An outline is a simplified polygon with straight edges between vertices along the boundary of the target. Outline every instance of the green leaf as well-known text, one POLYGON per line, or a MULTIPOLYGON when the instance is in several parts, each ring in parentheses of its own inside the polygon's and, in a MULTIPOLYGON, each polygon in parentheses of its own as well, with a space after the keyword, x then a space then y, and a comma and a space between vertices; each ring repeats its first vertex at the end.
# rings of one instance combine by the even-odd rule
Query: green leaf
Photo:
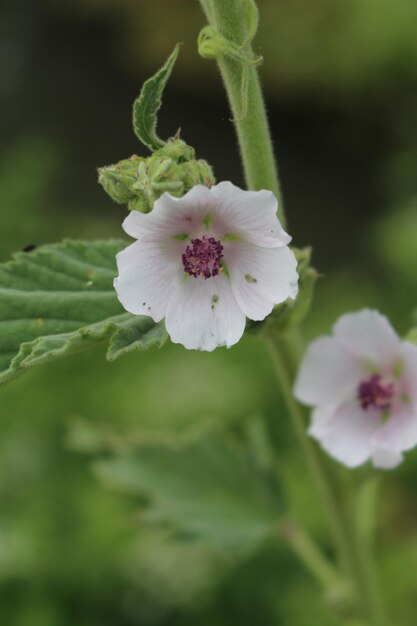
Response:
POLYGON ((154 345, 162 345, 166 338, 165 328, 146 317, 134 316, 124 311, 116 296, 113 286, 113 279, 116 273, 115 254, 126 245, 124 241, 105 241, 83 242, 65 241, 59 244, 43 246, 32 252, 15 254, 13 261, 0 265, 0 384, 8 381, 26 369, 55 358, 61 357, 104 340, 110 340, 106 358, 113 360, 126 353, 136 349, 144 350, 154 345))
POLYGON ((179 530, 197 538, 204 538, 235 552, 246 554, 252 551, 264 540, 275 531, 281 508, 277 491, 266 478, 246 446, 228 439, 223 435, 211 433, 185 446, 171 447, 160 445, 138 446, 125 453, 107 460, 97 462, 94 467, 99 476, 111 484, 149 498, 148 519, 158 523, 169 523, 179 530))
POLYGON ((143 84, 141 92, 139 96, 135 101, 133 107, 133 125, 134 131, 140 141, 152 151, 162 148, 166 144, 156 135, 157 113, 160 108, 162 94, 168 79, 171 73, 179 52, 179 44, 177 44, 173 51, 164 64, 156 73, 143 84))

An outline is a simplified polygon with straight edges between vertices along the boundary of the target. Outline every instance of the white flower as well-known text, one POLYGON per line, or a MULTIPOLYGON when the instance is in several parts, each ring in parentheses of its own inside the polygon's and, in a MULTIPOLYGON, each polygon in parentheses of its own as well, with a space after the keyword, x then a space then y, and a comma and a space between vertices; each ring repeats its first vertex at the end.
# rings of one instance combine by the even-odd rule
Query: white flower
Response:
POLYGON ((119 274, 114 283, 118 298, 126 310, 135 314, 150 316, 156 323, 164 318, 167 331, 174 343, 180 343, 190 349, 211 350, 221 345, 230 346, 238 342, 244 332, 246 316, 253 320, 263 320, 277 304, 297 295, 297 276, 295 255, 287 246, 291 238, 282 228, 276 215, 277 201, 271 191, 243 191, 229 182, 222 182, 210 188, 198 184, 180 199, 165 193, 155 202, 152 212, 147 214, 132 211, 123 223, 124 231, 138 240, 116 255, 119 274))
POLYGON ((310 434, 317 439, 328 453, 349 467, 356 467, 371 458, 375 467, 390 468, 397 466, 403 459, 402 452, 412 448, 417 444, 417 347, 409 342, 400 340, 386 318, 376 311, 365 309, 356 313, 343 315, 334 325, 332 337, 322 337, 310 344, 302 363, 295 389, 295 396, 306 404, 314 406, 310 434))

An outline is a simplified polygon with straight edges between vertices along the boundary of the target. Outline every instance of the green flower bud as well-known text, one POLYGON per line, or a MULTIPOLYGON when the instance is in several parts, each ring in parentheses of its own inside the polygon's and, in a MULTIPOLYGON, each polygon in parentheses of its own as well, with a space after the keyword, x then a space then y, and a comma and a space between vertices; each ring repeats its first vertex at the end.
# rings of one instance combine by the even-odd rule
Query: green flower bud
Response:
POLYGON ((215 183, 215 181, 210 165, 204 160, 192 160, 182 164, 182 173, 184 184, 187 190, 198 184, 201 184, 210 187, 215 183))
POLYGON ((193 147, 189 146, 183 141, 179 139, 175 139, 166 143, 163 147, 156 152, 158 154, 165 157, 170 158, 178 162, 184 162, 196 159, 195 158, 195 151, 193 147))
POLYGON ((146 160, 141 157, 134 155, 129 159, 123 160, 116 164, 100 168, 98 169, 99 177, 99 182, 111 198, 116 202, 122 204, 127 203, 134 198, 133 186, 138 176, 139 165, 146 160))
POLYGON ((104 167, 99 170, 99 182, 111 198, 117 202, 127 204, 129 210, 137 210, 143 212, 149 212, 152 208, 154 203, 165 191, 179 198, 195 185, 200 184, 207 186, 213 185, 215 181, 211 168, 205 160, 196 160, 194 149, 181 140, 176 139, 167 143, 148 158, 134 156, 115 165, 104 167))

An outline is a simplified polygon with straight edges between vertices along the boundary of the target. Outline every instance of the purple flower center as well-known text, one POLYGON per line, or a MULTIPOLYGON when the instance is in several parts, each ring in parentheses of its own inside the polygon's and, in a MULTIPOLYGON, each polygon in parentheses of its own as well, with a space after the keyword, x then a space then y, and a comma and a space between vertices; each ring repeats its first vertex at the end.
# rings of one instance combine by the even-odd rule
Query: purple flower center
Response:
POLYGON ((391 404, 394 394, 394 383, 387 381, 383 381, 380 375, 372 375, 369 379, 363 381, 358 385, 357 392, 357 396, 362 409, 366 410, 370 408, 377 409, 383 411, 391 409, 391 404))
POLYGON ((221 260, 223 256, 223 247, 221 242, 212 237, 202 236, 202 239, 197 238, 192 240, 186 248, 182 258, 184 270, 191 276, 209 278, 217 275, 222 271, 221 260))

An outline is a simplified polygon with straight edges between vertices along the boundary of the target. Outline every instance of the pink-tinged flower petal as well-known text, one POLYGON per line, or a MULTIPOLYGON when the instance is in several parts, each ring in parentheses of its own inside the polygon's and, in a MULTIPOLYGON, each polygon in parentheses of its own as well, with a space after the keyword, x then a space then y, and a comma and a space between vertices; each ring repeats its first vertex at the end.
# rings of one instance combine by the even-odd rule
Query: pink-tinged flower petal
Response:
POLYGON ((197 185, 187 192, 183 197, 177 198, 166 192, 160 198, 155 201, 152 211, 147 214, 142 214, 134 210, 128 215, 123 224, 124 230, 130 235, 138 239, 150 239, 159 240, 172 237, 179 234, 186 234, 190 236, 200 234, 203 221, 206 216, 214 213, 217 206, 217 201, 211 193, 209 188, 202 185, 197 185))
POLYGON ((169 301, 174 291, 176 276, 183 274, 181 261, 180 242, 172 241, 164 247, 153 242, 147 242, 137 241, 116 255, 119 276, 115 279, 114 284, 118 298, 126 310, 134 314, 150 316, 155 322, 159 321, 165 316, 169 301))
POLYGON ((417 346, 407 341, 404 341, 401 346, 401 358, 403 365, 403 371, 402 375, 404 379, 404 386, 409 397, 417 414, 417 346))
POLYGON ((176 281, 175 290, 169 302, 165 322, 166 328, 173 342, 183 344, 186 348, 210 351, 221 345, 229 347, 238 342, 244 331, 246 319, 233 294, 227 276, 220 275, 206 280, 192 277, 183 277, 176 281))
POLYGON ((245 242, 229 242, 225 249, 225 260, 229 273, 234 294, 239 305, 247 317, 253 320, 263 320, 272 310, 275 305, 283 302, 288 298, 295 298, 298 290, 298 284, 297 262, 294 254, 288 247, 272 248, 261 248, 245 242))
POLYGON ((216 231, 222 234, 234 234, 240 236, 245 240, 263 247, 278 247, 286 245, 291 241, 291 237, 284 231, 277 217, 277 211, 278 203, 273 193, 267 190, 255 191, 246 191, 239 188, 227 180, 211 187, 211 194, 217 199, 218 209, 214 224, 216 231))
POLYGON ((334 412, 334 407, 330 406, 321 406, 314 409, 311 414, 311 420, 308 432, 311 436, 317 439, 320 439, 321 435, 326 432, 328 422, 332 419, 334 412))
POLYGON ((322 420, 321 427, 318 427, 319 415, 319 408, 316 413, 316 425, 311 428, 310 433, 314 438, 318 439, 322 447, 333 457, 347 466, 352 468, 360 465, 369 459, 371 455, 371 448, 370 441, 379 424, 379 415, 373 411, 365 414, 355 401, 349 401, 334 409, 332 416, 325 410, 322 420))
MULTIPOLYGON (((401 445, 398 446, 399 441, 390 440, 389 432, 385 428, 384 424, 381 428, 381 424, 374 412, 370 414, 371 422, 368 424, 371 434, 370 438, 368 432, 363 433, 363 423, 358 415, 360 433, 355 433, 360 437, 364 436, 362 455, 359 461, 355 458, 356 464, 359 465, 363 462, 367 461, 370 455, 375 467, 389 469, 398 465, 403 458, 399 450, 404 449, 401 445)), ((311 436, 318 440, 323 442, 323 447, 333 456, 347 465, 345 460, 338 457, 333 453, 333 444, 329 442, 330 436, 339 437, 338 423, 331 421, 337 418, 337 413, 335 408, 329 407, 318 407, 312 412, 311 419, 311 423, 308 431, 311 436), (336 429, 331 436, 332 429, 336 429), (328 448, 332 444, 332 449, 328 448)), ((343 427, 355 428, 356 422, 352 419, 343 427)), ((361 418, 365 421, 368 417, 368 413, 363 413, 361 418)))
POLYGON ((175 229, 182 225, 187 229, 179 232, 199 233, 201 228, 201 223, 208 214, 216 209, 217 203, 208 187, 201 185, 196 185, 180 198, 177 198, 165 192, 155 203, 151 214, 158 224, 169 230, 175 229))
POLYGON ((366 372, 365 367, 357 357, 345 350, 344 346, 331 337, 321 337, 310 344, 303 359, 294 390, 295 395, 300 401, 310 405, 332 405, 343 402, 347 397, 355 397, 357 386, 361 378, 366 372))
POLYGON ((144 214, 137 211, 133 210, 127 216, 123 222, 122 226, 125 232, 132 237, 137 239, 141 239, 147 234, 153 234, 154 230, 152 227, 152 221, 150 218, 150 214, 144 214))
POLYGON ((356 313, 343 315, 336 323, 333 329, 335 338, 350 351, 373 364, 377 364, 381 366, 392 363, 397 357, 400 347, 400 342, 399 338, 389 323, 386 317, 373 310, 365 309, 356 313))
POLYGON ((411 406, 404 403, 404 405, 393 412, 385 422, 382 422, 379 428, 375 433, 371 442, 373 447, 390 450, 397 453, 408 450, 417 445, 417 414, 413 411, 411 406))
POLYGON ((392 469, 396 467, 401 463, 403 459, 403 455, 399 452, 394 451, 390 449, 380 447, 372 450, 372 461, 373 465, 377 468, 384 469, 392 469))

